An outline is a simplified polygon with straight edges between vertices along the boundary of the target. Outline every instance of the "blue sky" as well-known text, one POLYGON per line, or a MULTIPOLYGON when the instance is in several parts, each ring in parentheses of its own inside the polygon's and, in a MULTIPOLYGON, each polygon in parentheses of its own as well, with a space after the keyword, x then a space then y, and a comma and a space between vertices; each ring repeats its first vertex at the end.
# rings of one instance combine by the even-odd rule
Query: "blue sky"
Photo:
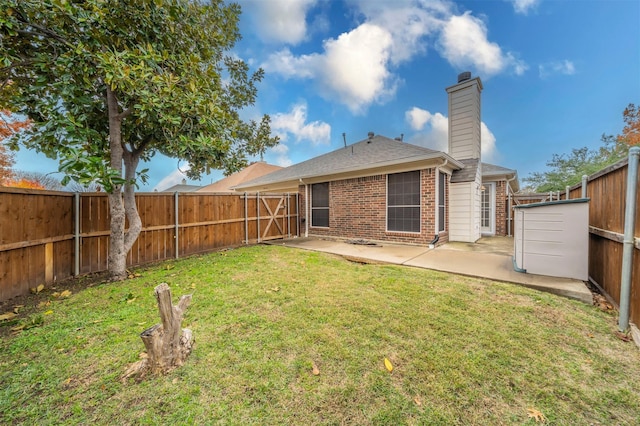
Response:
MULTIPOLYGON (((401 0, 240 0, 243 10, 240 27, 243 38, 232 52, 255 68, 262 67, 267 74, 259 87, 258 102, 243 113, 249 119, 271 114, 273 132, 281 137, 281 144, 264 154, 267 162, 285 166, 343 147, 343 132, 349 145, 365 138, 369 130, 392 138, 404 134, 404 141, 446 151, 447 131, 447 87, 456 83, 459 72, 468 71, 482 79, 483 161, 518 170, 521 180, 532 172, 544 170, 553 153, 568 153, 573 147, 599 148, 601 134, 619 134, 623 128, 622 112, 629 103, 640 104, 640 2, 636 0, 493 0, 489 1, 401 0)), ((150 180, 140 191, 163 190, 184 178, 179 171, 189 165, 157 155, 149 165, 150 180)), ((45 172, 57 171, 56 162, 23 150, 17 154, 15 169, 45 172)), ((208 184, 223 176, 216 171, 193 184, 208 184)))

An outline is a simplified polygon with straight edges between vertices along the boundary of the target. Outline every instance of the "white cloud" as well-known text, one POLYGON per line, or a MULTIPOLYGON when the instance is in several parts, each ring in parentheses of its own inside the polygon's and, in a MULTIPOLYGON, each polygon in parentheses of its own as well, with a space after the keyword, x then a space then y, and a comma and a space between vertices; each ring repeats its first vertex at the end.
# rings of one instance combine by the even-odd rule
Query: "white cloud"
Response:
POLYGON ((405 113, 405 117, 407 121, 410 125, 413 130, 423 130, 424 126, 432 117, 430 112, 417 107, 413 107, 413 108, 405 113))
POLYGON ((324 42, 324 54, 294 56, 288 48, 271 55, 263 65, 265 70, 278 73, 288 78, 308 78, 316 80, 324 97, 343 103, 354 113, 362 113, 372 102, 379 102, 395 93, 397 82, 387 68, 390 60, 391 34, 383 28, 370 24, 362 24, 350 32, 341 34, 337 39, 329 39, 324 42))
POLYGON ((293 164, 292 160, 288 157, 289 147, 282 142, 277 145, 269 150, 271 154, 275 155, 275 159, 274 163, 279 166, 283 167, 287 167, 293 164))
POLYGON ((496 144, 496 140, 495 136, 489 129, 484 122, 481 122, 481 153, 482 161, 490 163, 497 161, 499 156, 497 151, 496 144))
MULTIPOLYGON (((413 130, 420 131, 409 139, 409 142, 418 145, 444 152, 448 152, 448 118, 439 112, 435 113, 430 112, 417 107, 414 107, 405 113, 405 118, 413 130)), ((481 122, 481 151, 482 161, 487 162, 492 162, 497 160, 499 156, 497 151, 495 135, 489 129, 484 122, 481 122)))
POLYGON ((354 10, 354 15, 363 22, 353 29, 334 38, 324 40, 322 51, 296 55, 287 47, 269 56, 262 66, 266 71, 275 73, 287 78, 309 79, 316 83, 322 96, 347 106, 354 114, 364 113, 371 104, 384 102, 394 96, 401 81, 394 71, 397 66, 427 52, 429 45, 436 45, 438 53, 458 70, 473 69, 485 79, 507 70, 521 76, 529 67, 512 52, 506 52, 495 42, 489 41, 487 28, 484 22, 470 13, 457 14, 455 4, 447 0, 346 0, 354 10))
POLYGON ((153 189, 153 191, 163 191, 171 187, 182 183, 183 179, 187 179, 185 172, 190 169, 190 165, 186 164, 183 168, 183 170, 177 169, 169 174, 159 181, 153 189))
POLYGON ((307 107, 306 103, 300 103, 293 106, 290 112, 286 113, 277 113, 271 116, 271 128, 275 134, 279 136, 282 141, 287 141, 290 135, 293 136, 296 142, 307 141, 315 146, 320 145, 328 145, 330 142, 330 136, 331 128, 329 124, 319 121, 307 122, 307 107))
POLYGON ((428 111, 414 107, 405 113, 406 119, 414 130, 421 131, 409 139, 409 142, 435 150, 444 152, 448 152, 448 118, 439 112, 433 114, 428 111))
POLYGON ((525 15, 529 13, 529 11, 534 9, 539 4, 540 0, 507 0, 513 3, 513 6, 516 13, 525 15))
POLYGON ((491 42, 487 39, 487 29, 485 23, 479 18, 472 16, 470 12, 457 16, 451 16, 445 24, 440 37, 440 45, 441 54, 453 65, 459 68, 472 66, 485 76, 491 76, 511 68, 517 75, 521 75, 527 68, 526 64, 515 57, 513 53, 509 52, 505 54, 497 43, 491 42))
POLYGON ((271 42, 280 42, 294 45, 299 43, 305 39, 308 31, 306 17, 307 11, 316 4, 317 0, 246 0, 240 2, 244 6, 243 11, 249 14, 258 34, 264 41, 271 42))
POLYGON ((545 78, 553 74, 572 75, 576 73, 575 67, 572 61, 566 60, 561 61, 557 61, 539 65, 539 74, 540 78, 545 78))

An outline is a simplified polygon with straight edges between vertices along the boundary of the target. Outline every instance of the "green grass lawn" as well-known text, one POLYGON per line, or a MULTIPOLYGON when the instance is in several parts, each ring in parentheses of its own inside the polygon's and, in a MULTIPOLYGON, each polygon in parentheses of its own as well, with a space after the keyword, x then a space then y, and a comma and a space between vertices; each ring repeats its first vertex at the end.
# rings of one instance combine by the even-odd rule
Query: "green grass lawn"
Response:
POLYGON ((120 283, 97 283, 64 299, 54 298, 48 289, 32 302, 52 301, 35 309, 22 323, 43 324, 10 336, 5 332, 0 345, 0 424, 276 424, 299 425, 326 424, 417 424, 537 424, 529 409, 542 413, 548 424, 585 425, 640 424, 640 351, 632 344, 616 338, 616 316, 578 302, 512 285, 405 267, 353 263, 335 256, 273 246, 253 246, 160 264, 136 271, 140 276, 120 283), (184 326, 192 329, 197 343, 185 366, 165 376, 123 383, 119 380, 127 366, 138 360, 144 347, 138 333, 159 321, 153 290, 161 281, 170 284, 176 304, 180 295, 193 292, 193 301, 186 314, 184 326), (384 366, 385 357, 394 365, 390 373, 384 366))

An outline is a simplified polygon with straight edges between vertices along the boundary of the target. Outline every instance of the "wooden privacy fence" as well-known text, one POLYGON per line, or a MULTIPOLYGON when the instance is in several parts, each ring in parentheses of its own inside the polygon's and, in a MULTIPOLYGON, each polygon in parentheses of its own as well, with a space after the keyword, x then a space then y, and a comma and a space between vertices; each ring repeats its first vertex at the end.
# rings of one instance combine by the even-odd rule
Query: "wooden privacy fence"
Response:
MULTIPOLYGON (((103 193, 75 193, 0 188, 0 300, 4 300, 27 292, 40 284, 49 284, 74 276, 107 270, 110 221, 107 196, 103 193)), ((260 194, 166 193, 138 193, 136 199, 143 229, 127 258, 127 265, 137 265, 229 247, 298 235, 298 194, 260 194)))
MULTIPOLYGON (((589 280, 603 291, 617 305, 620 301, 622 276, 621 272, 625 221, 625 205, 629 202, 640 205, 640 190, 636 195, 636 200, 626 200, 628 164, 628 158, 587 177, 586 196, 590 198, 589 217, 589 280)), ((640 208, 636 209, 632 274, 629 318, 635 325, 640 325, 640 208)), ((582 198, 582 183, 569 188, 569 199, 582 198)), ((559 195, 563 199, 567 198, 566 192, 559 195)), ((640 183, 640 176, 636 177, 640 183)))

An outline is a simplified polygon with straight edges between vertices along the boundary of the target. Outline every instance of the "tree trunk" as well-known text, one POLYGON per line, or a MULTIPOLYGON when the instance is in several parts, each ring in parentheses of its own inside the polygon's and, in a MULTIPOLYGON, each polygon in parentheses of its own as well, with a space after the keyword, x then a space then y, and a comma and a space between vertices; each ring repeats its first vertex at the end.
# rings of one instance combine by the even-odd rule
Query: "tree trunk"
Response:
MULTIPOLYGON (((126 258, 127 252, 125 249, 125 210, 121 190, 121 185, 114 185, 111 192, 108 194, 110 217, 110 234, 108 258, 108 270, 112 280, 122 280, 127 277, 126 268, 126 258)), ((116 96, 107 84, 107 102, 109 121, 110 164, 111 168, 122 173, 123 150, 121 137, 122 121, 116 96)))
POLYGON ((128 229, 125 234, 124 239, 124 245, 125 257, 132 247, 142 230, 142 225, 137 206, 135 196, 135 186, 133 183, 139 161, 139 154, 129 152, 125 150, 123 154, 125 173, 125 178, 127 181, 124 186, 123 196, 124 202, 124 208, 126 216, 128 220, 128 229))
POLYGON ((180 328, 183 316, 191 301, 192 295, 183 295, 176 306, 172 306, 170 288, 165 282, 155 288, 155 294, 162 323, 154 325, 140 334, 147 351, 147 358, 143 360, 144 368, 153 374, 165 374, 175 368, 183 365, 191 352, 194 341, 191 330, 180 328))

